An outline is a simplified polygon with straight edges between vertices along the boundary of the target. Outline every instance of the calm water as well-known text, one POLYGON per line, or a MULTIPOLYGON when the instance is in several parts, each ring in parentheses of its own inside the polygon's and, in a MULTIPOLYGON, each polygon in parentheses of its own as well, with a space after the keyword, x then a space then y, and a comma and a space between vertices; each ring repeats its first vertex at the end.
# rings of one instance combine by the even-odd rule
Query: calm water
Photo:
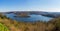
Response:
POLYGON ((13 14, 13 13, 10 14, 6 14, 6 16, 12 19, 14 19, 18 21, 38 21, 39 20, 44 21, 48 21, 52 19, 51 17, 47 17, 40 15, 34 15, 36 14, 30 15, 31 16, 27 18, 25 17, 13 17, 17 15, 13 14))

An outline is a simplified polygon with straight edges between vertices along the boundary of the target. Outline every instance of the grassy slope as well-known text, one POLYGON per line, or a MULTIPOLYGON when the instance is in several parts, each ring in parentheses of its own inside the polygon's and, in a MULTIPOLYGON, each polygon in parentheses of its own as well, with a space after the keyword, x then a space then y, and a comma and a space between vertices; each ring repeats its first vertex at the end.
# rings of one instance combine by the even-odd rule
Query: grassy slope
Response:
POLYGON ((9 29, 7 27, 0 23, 0 31, 9 31, 9 29))
POLYGON ((52 19, 52 20, 48 22, 52 24, 56 27, 54 27, 54 31, 60 31, 60 16, 59 18, 52 19))
POLYGON ((14 20, 12 20, 8 18, 5 17, 5 16, 1 16, 3 17, 0 17, 0 23, 1 23, 8 27, 10 31, 45 31, 46 27, 46 24, 42 22, 29 23, 22 22, 18 22, 14 20))
POLYGON ((7 26, 10 30, 11 31, 34 31, 34 30, 38 31, 42 30, 41 31, 45 30, 46 26, 45 24, 41 22, 40 24, 40 22, 36 23, 38 22, 34 23, 27 23, 21 22, 13 21, 9 19, 3 18, 5 19, 1 19, 0 17, 0 23, 1 23, 7 26))
MULTIPOLYGON (((39 22, 31 23, 19 22, 16 21, 8 18, 4 16, 1 16, 0 14, 0 23, 1 23, 8 27, 10 31, 53 31, 53 30, 55 27, 56 26, 52 23, 51 22, 46 24, 45 22, 39 22)), ((52 21, 53 21, 53 20, 52 19, 52 21)))

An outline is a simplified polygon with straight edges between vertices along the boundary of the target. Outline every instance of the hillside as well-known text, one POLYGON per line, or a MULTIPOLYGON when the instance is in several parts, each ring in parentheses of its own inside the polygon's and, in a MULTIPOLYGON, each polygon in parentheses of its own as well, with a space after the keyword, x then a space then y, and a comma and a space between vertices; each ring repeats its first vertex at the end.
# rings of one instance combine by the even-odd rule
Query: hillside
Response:
POLYGON ((15 20, 13 20, 9 18, 7 18, 7 17, 0 14, 0 23, 1 23, 8 27, 10 31, 41 31, 39 30, 44 31, 46 28, 46 24, 42 22, 37 22, 31 23, 27 22, 29 23, 21 22, 19 22, 15 20))
MULTIPOLYGON (((2 15, 1 13, 0 15, 0 23, 7 27, 9 30, 10 31, 57 31, 56 29, 58 29, 58 30, 59 31, 60 31, 60 30, 59 30, 60 28, 55 28, 58 27, 60 27, 60 22, 54 22, 56 21, 60 21, 60 18, 52 19, 51 21, 47 22, 39 21, 31 23, 29 22, 25 23, 27 22, 19 22, 15 20, 13 20, 9 18, 7 18, 7 17, 2 15), (57 24, 57 25, 56 26, 56 24, 57 24)), ((1 28, 1 27, 0 26, 0 28, 1 28)))
POLYGON ((4 25, 0 23, 0 31, 9 31, 8 27, 7 27, 4 25))
POLYGON ((60 17, 53 19, 48 22, 49 23, 54 25, 55 26, 53 30, 56 31, 60 31, 60 17))

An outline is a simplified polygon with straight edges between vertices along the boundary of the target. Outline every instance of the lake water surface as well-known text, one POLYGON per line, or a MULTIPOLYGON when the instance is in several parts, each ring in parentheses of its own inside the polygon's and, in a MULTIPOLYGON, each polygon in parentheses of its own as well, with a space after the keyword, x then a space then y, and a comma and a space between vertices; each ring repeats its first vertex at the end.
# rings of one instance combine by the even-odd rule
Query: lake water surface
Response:
POLYGON ((31 17, 26 18, 28 17, 13 17, 17 15, 12 13, 10 14, 6 14, 6 16, 12 19, 19 21, 40 21, 38 20, 43 21, 48 21, 52 19, 51 17, 47 17, 40 15, 34 15, 36 14, 28 15, 31 17))

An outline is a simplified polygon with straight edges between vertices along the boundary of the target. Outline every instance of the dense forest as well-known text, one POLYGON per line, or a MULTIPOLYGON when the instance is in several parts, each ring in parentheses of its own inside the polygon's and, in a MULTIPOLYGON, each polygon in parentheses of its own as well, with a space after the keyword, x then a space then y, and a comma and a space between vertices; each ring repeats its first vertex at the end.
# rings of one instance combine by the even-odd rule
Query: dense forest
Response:
POLYGON ((47 22, 44 21, 36 21, 36 22, 33 22, 31 23, 31 22, 19 22, 15 20, 13 20, 1 14, 0 14, 0 29, 2 31, 6 30, 6 31, 60 31, 60 17, 57 18, 55 18, 47 22), (1 26, 3 25, 3 27, 5 26, 6 29, 1 28, 1 26), (1 24, 3 24, 1 25, 1 24))

